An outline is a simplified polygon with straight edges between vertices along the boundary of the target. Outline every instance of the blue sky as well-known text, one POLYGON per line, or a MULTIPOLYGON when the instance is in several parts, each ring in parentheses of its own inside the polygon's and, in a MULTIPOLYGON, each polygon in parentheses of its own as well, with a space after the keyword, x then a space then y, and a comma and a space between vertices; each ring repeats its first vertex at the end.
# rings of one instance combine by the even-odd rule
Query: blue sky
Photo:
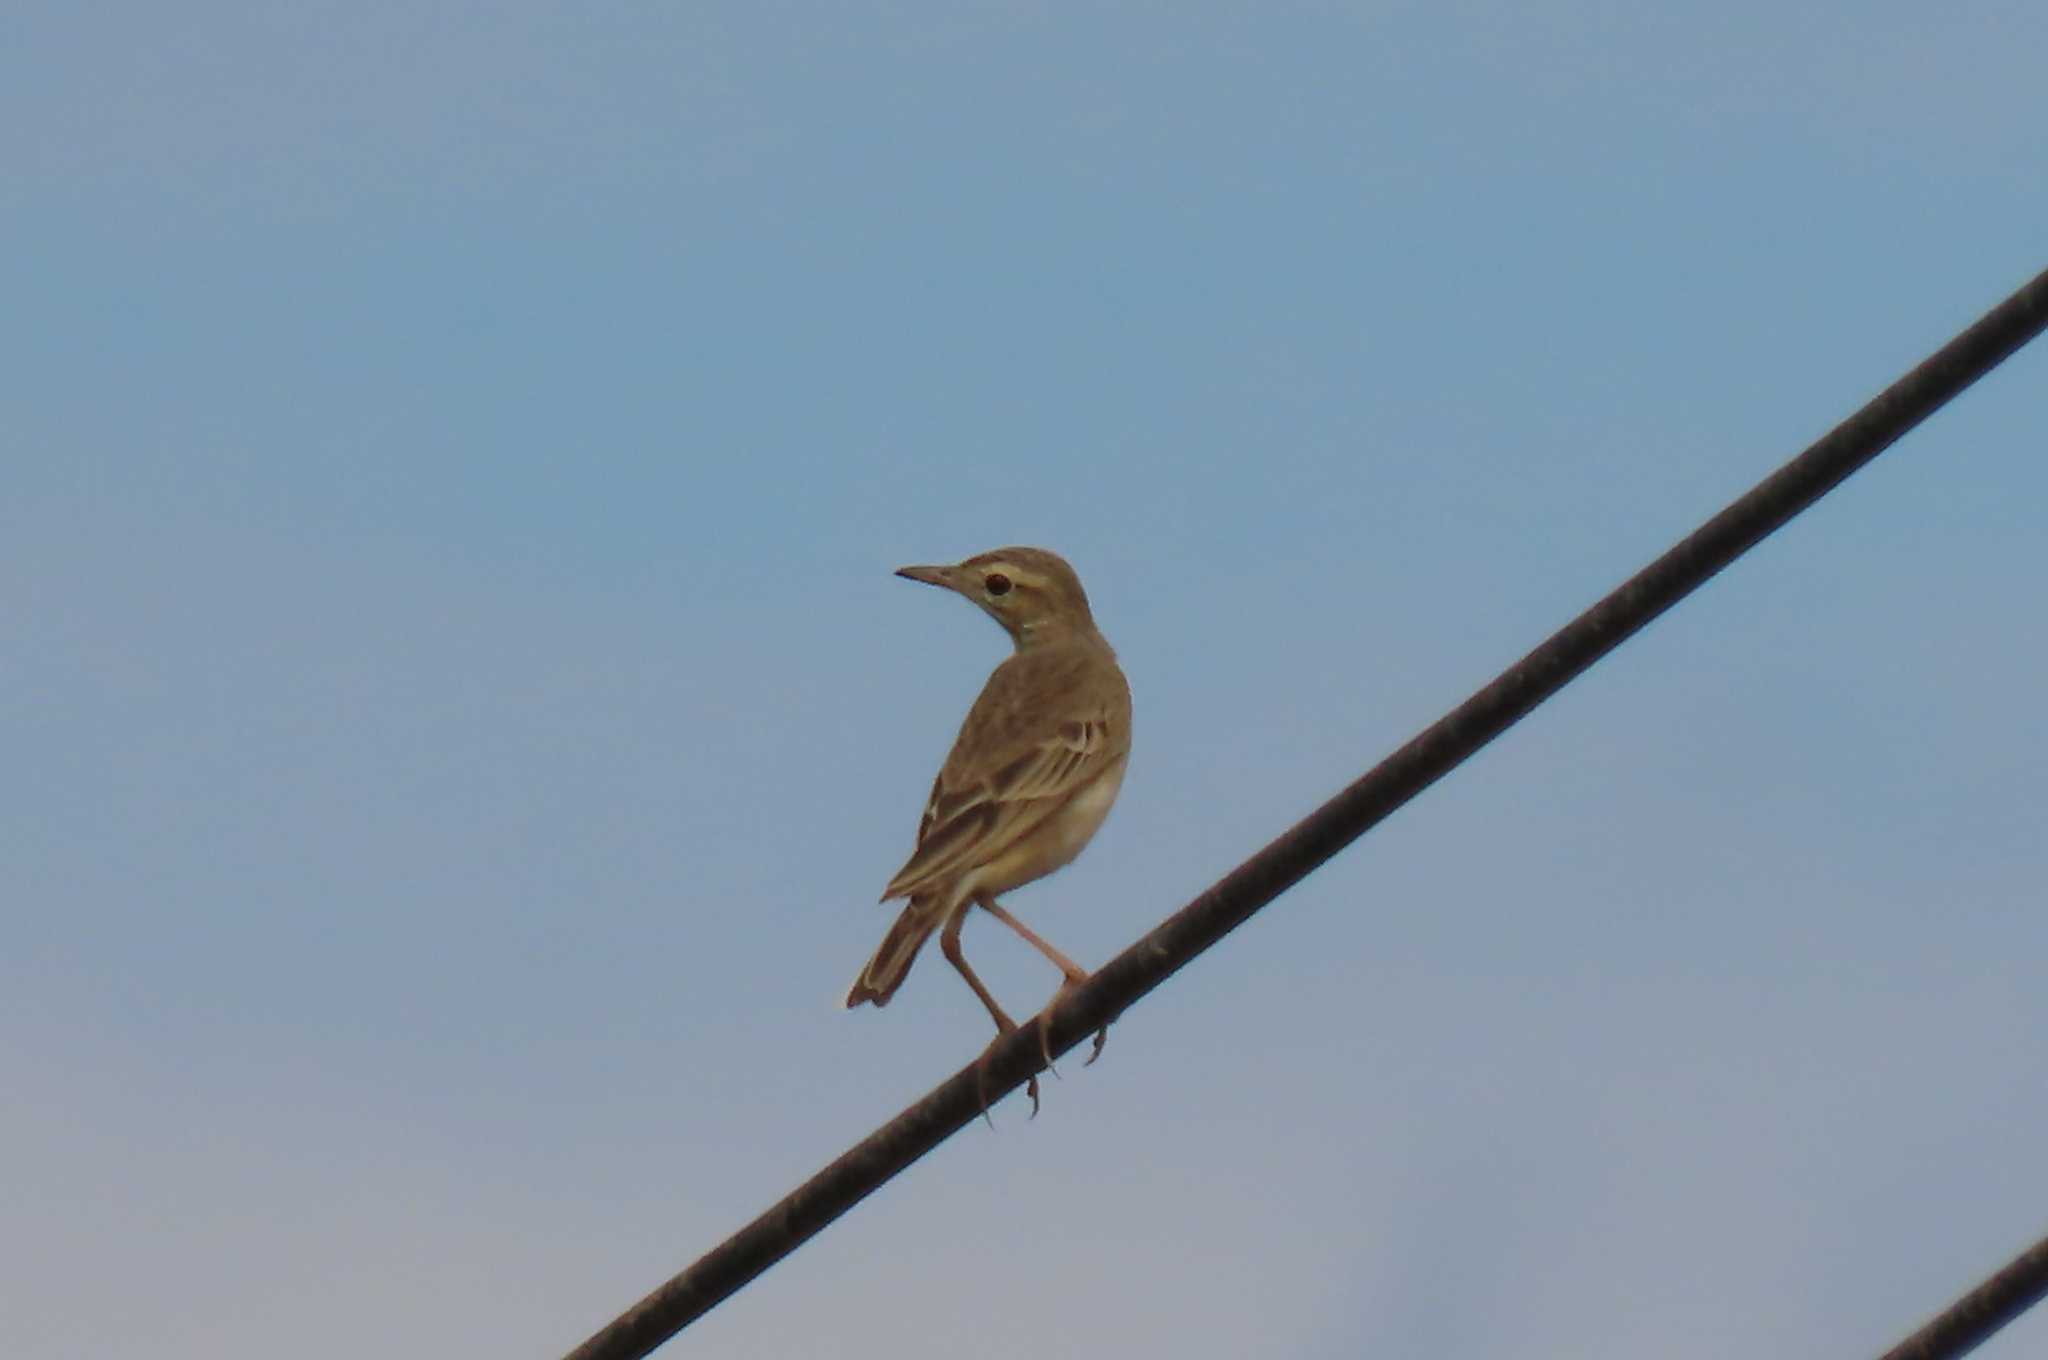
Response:
MULTIPOLYGON (((7 495, 0 497, 0 826, 0 1076, 8 1092, 0 1347, 18 1357, 560 1353, 979 1050, 986 1018, 935 958, 884 1012, 835 1009, 891 915, 872 899, 906 854, 930 774, 1004 640, 975 612, 889 572, 1013 542, 1055 547, 1079 566, 1137 691, 1136 756, 1117 811, 1083 860, 1009 904, 1078 959, 1103 960, 2048 264, 2048 12, 2035 4, 1102 5, 266 6, 43 7, 11 18, 0 74, 7 495)), ((701 1324, 676 1353, 784 1356, 1873 1354, 2048 1227, 2035 1166, 2048 1119, 2044 558, 2048 353, 2035 346, 1124 1018, 1103 1060, 966 1132, 701 1324)), ((968 952, 1016 1011, 1051 993, 1044 963, 979 921, 968 952)), ((2048 1337, 2036 1316, 1981 1353, 2032 1355, 2048 1337)))

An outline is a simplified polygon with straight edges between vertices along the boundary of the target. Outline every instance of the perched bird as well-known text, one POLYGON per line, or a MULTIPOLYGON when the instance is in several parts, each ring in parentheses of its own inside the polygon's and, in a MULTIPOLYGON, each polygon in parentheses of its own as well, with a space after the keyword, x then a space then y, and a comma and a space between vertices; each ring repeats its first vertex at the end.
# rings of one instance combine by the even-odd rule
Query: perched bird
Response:
MULTIPOLYGON (((1086 972, 1002 907, 997 897, 1071 863, 1100 827, 1121 787, 1130 747, 1131 693, 1111 647, 1097 628, 1079 578, 1065 560, 1042 548, 1012 547, 976 555, 954 566, 905 566, 897 575, 960 593, 996 620, 1014 640, 1015 652, 995 669, 968 714, 930 793, 912 856, 886 887, 881 900, 910 899, 847 996, 845 1005, 885 1005, 899 988, 925 939, 939 929, 941 950, 993 1017, 999 1038, 1017 1027, 963 957, 959 939, 966 916, 977 904, 1008 926, 1062 971, 1061 991, 1086 979, 1086 972)), ((1036 1110, 1036 1077, 1028 1088, 1036 1110)))

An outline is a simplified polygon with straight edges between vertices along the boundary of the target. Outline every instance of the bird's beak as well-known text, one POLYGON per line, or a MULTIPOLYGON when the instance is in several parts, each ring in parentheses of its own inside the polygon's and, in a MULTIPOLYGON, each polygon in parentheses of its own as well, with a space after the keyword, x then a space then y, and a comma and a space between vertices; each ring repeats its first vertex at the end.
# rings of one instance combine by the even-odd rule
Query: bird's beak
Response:
POLYGON ((897 570, 896 575, 907 579, 945 588, 953 588, 952 568, 938 566, 907 566, 897 570))

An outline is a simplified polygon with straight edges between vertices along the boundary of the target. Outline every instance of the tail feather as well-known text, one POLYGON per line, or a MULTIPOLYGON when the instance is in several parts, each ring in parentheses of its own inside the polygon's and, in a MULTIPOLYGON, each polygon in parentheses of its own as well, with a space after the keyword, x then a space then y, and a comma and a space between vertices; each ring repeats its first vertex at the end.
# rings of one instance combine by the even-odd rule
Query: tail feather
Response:
POLYGON ((913 897, 893 925, 847 995, 845 1005, 850 1008, 866 1002, 883 1007, 902 984, 921 946, 941 921, 940 901, 930 898, 913 897))

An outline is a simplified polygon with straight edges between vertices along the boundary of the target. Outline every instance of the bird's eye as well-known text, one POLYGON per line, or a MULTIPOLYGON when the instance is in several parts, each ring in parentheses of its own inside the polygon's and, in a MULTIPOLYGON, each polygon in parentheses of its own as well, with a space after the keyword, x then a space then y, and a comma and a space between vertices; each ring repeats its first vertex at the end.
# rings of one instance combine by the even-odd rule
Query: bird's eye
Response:
POLYGON ((1000 573, 992 573, 985 578, 984 585, 987 592, 994 596, 1000 596, 1008 593, 1012 587, 1012 582, 1007 576, 1000 573))

